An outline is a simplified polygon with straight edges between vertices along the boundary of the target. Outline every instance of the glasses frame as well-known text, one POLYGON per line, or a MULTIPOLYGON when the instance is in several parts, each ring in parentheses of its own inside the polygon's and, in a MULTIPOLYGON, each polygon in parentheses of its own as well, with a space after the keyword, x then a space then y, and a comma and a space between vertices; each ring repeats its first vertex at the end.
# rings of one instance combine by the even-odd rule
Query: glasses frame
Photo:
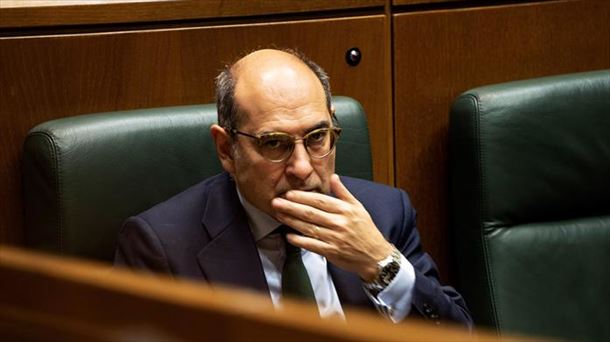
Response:
POLYGON ((264 158, 269 161, 275 163, 280 163, 290 158, 294 151, 295 146, 298 141, 303 141, 303 144, 309 156, 316 159, 323 159, 332 153, 336 148, 336 143, 340 136, 342 129, 338 127, 322 127, 311 131, 304 135, 303 137, 297 138, 287 133, 281 132, 273 132, 254 135, 240 131, 236 129, 225 129, 233 135, 242 135, 256 140, 257 146, 261 147, 262 143, 261 138, 270 135, 278 135, 290 137, 292 140, 292 145, 289 153, 284 157, 280 159, 270 159, 263 155, 264 158), (321 132, 319 131, 329 131, 332 136, 333 145, 328 152, 321 156, 315 156, 311 154, 306 142, 308 137, 313 134, 321 132))

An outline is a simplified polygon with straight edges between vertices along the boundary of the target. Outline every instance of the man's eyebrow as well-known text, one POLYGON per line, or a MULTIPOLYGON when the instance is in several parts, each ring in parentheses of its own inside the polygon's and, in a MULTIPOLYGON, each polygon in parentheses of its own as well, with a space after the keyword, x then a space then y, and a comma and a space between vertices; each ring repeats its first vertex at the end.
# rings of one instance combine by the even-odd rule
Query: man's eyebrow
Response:
POLYGON ((326 120, 324 120, 317 123, 317 124, 313 126, 308 130, 307 129, 306 134, 317 129, 324 128, 329 128, 330 126, 330 122, 326 120))
MULTIPOLYGON (((326 120, 322 120, 315 124, 305 131, 304 135, 315 130, 322 128, 329 128, 330 126, 330 121, 326 120)), ((266 130, 255 134, 257 135, 261 135, 277 133, 285 133, 280 131, 274 130, 266 130)))

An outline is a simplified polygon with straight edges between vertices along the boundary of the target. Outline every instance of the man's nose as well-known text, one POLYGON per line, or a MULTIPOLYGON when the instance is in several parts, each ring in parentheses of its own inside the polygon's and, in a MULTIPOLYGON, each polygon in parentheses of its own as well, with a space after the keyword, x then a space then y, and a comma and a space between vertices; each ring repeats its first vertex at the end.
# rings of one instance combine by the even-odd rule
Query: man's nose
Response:
POLYGON ((312 172, 313 171, 313 167, 311 163, 311 158, 305 147, 304 143, 301 141, 296 141, 293 152, 287 162, 286 173, 299 179, 303 180, 307 179, 312 172))

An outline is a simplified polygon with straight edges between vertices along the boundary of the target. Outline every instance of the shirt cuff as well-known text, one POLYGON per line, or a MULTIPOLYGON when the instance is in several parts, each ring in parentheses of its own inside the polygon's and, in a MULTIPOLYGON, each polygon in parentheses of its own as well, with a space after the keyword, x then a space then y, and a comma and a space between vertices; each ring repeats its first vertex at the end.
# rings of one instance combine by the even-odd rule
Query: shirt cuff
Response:
POLYGON ((401 259, 400 270, 390 284, 382 291, 375 296, 370 293, 367 288, 363 286, 366 294, 381 314, 395 323, 402 321, 409 313, 411 306, 412 296, 415 280, 415 274, 413 266, 410 263, 402 254, 401 259))

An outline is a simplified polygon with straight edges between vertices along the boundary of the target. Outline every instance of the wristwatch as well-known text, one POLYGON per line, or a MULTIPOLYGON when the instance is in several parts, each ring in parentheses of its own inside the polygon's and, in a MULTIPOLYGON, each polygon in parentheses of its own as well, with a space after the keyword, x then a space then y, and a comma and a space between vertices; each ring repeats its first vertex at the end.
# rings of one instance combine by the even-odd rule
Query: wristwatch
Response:
POLYGON ((391 283, 398 273, 400 269, 401 265, 401 254, 393 245, 393 252, 389 256, 382 260, 377 263, 377 275, 372 282, 366 282, 362 285, 368 290, 371 295, 376 296, 382 291, 391 283))

